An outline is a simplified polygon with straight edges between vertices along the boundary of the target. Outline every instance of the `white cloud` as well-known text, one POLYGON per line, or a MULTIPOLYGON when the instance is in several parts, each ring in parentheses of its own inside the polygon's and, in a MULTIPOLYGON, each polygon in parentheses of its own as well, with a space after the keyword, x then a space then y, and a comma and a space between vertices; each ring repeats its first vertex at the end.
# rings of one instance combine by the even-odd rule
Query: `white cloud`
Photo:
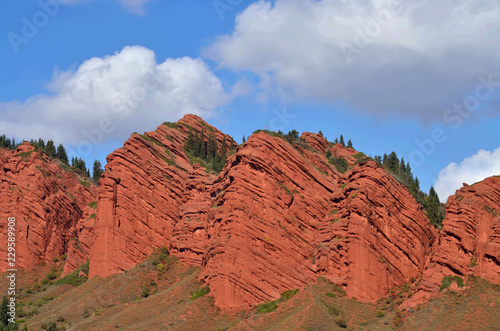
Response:
POLYGON ((493 152, 482 150, 470 157, 463 160, 460 164, 452 163, 440 171, 439 176, 435 183, 435 188, 441 200, 445 202, 450 195, 454 194, 457 189, 461 188, 463 183, 472 184, 494 175, 500 175, 500 147, 493 151, 493 152))
POLYGON ((231 98, 224 90, 220 81, 211 71, 201 59, 184 58, 168 59, 158 64, 154 52, 144 47, 134 46, 124 48, 121 52, 101 58, 93 58, 86 61, 75 70, 56 72, 52 81, 48 87, 48 93, 35 96, 23 102, 0 103, 0 132, 18 138, 53 138, 56 142, 69 143, 76 146, 93 142, 92 135, 97 136, 96 129, 102 133, 99 144, 113 139, 124 140, 134 131, 140 132, 154 129, 164 121, 176 121, 185 114, 192 113, 208 118, 213 115, 217 108, 229 102, 231 98), (109 130, 104 122, 115 128, 109 130))
POLYGON ((231 35, 220 36, 204 51, 203 55, 219 62, 221 67, 239 71, 251 71, 263 77, 271 76, 273 91, 297 98, 309 98, 341 105, 346 104, 353 108, 379 117, 401 115, 428 122, 442 119, 443 112, 454 104, 462 101, 478 84, 478 76, 492 74, 495 81, 500 82, 500 41, 500 0, 472 0, 414 1, 382 0, 276 0, 273 5, 270 1, 259 1, 246 8, 236 19, 235 28, 231 35))

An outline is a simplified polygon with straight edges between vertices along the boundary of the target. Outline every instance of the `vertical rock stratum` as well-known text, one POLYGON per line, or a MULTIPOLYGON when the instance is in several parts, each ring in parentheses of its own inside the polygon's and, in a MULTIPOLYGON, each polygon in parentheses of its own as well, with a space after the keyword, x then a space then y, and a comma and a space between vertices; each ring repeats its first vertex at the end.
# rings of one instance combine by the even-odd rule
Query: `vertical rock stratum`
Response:
MULTIPOLYGON (((96 234, 90 260, 90 276, 107 276, 130 269, 151 253, 154 248, 165 246, 183 262, 203 266, 201 279, 210 286, 218 307, 246 307, 276 298, 285 290, 302 287, 323 275, 344 287, 349 295, 365 301, 373 301, 386 294, 388 289, 403 284, 421 273, 437 233, 407 189, 372 162, 357 162, 357 151, 329 143, 320 135, 305 132, 300 142, 292 143, 269 132, 257 132, 228 159, 219 175, 207 173, 198 163, 191 162, 183 147, 190 130, 213 132, 221 146, 224 134, 193 115, 187 115, 177 123, 167 123, 143 135, 133 134, 123 147, 109 155, 106 169, 99 183, 96 234), (324 157, 327 150, 334 155, 343 156, 352 168, 343 174, 324 157)), ((233 140, 225 136, 228 143, 233 140)))
MULTIPOLYGON (((7 218, 16 217, 16 267, 22 269, 28 269, 42 262, 48 262, 67 253, 71 241, 78 241, 75 231, 77 224, 83 215, 87 204, 95 200, 97 193, 97 187, 83 178, 69 171, 63 169, 64 165, 59 161, 54 160, 37 151, 28 143, 23 143, 15 151, 0 149, 0 220, 0 242, 7 243, 7 218)), ((7 254, 7 245, 0 246, 0 251, 5 258, 7 254)), ((1 271, 5 271, 8 267, 5 263, 1 265, 1 271)), ((85 259, 88 259, 88 251, 85 259)))
MULTIPOLYGON (((306 132, 298 139, 290 139, 265 130, 257 130, 244 145, 236 146, 232 138, 193 115, 187 115, 176 123, 163 123, 156 130, 142 134, 133 133, 123 146, 110 154, 98 188, 25 142, 15 151, 0 149, 0 217, 17 217, 17 267, 26 269, 67 253, 63 274, 69 273, 90 259, 89 276, 108 277, 131 269, 152 254, 155 249, 166 246, 181 262, 202 267, 199 279, 210 287, 217 306, 223 308, 244 308, 278 298, 283 291, 304 287, 323 276, 344 289, 348 296, 366 302, 372 302, 386 295, 393 288, 421 279, 415 293, 403 306, 413 306, 439 294, 444 282, 451 279, 451 288, 456 288, 469 274, 500 285, 500 177, 492 177, 471 186, 465 186, 448 200, 443 228, 439 231, 430 223, 423 209, 404 186, 371 159, 353 149, 328 142, 322 135, 306 132), (211 135, 220 149, 225 141, 228 157, 220 173, 213 172, 204 160, 193 156, 184 148, 193 132, 198 138, 203 130, 205 143, 211 135), (333 164, 334 157, 346 159, 339 169, 333 164)), ((1 236, 6 236, 4 221, 0 226, 1 236)))
MULTIPOLYGON (((444 288, 443 283, 446 277, 458 277, 466 283, 466 276, 480 277, 492 283, 500 284, 500 176, 488 178, 480 182, 470 186, 466 184, 452 196, 447 199, 446 214, 438 240, 434 246, 432 254, 423 273, 421 282, 417 292, 410 300, 406 302, 404 306, 414 306, 425 301, 438 293, 444 288)), ((459 289, 459 285, 455 279, 450 286, 455 289, 459 289)))

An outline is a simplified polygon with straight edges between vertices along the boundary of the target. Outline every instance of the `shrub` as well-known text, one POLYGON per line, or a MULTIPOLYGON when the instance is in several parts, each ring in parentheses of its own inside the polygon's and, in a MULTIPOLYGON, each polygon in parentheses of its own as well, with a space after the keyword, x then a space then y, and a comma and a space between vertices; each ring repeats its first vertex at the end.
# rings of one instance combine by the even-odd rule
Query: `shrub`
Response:
POLYGON ((178 129, 178 125, 176 123, 168 122, 164 122, 163 125, 167 125, 166 126, 174 129, 178 129))
POLYGON ((141 297, 146 298, 150 295, 150 291, 149 286, 148 287, 146 283, 144 286, 143 284, 143 288, 141 293, 141 297))
POLYGON ((335 323, 341 328, 347 328, 347 322, 342 318, 339 317, 335 319, 335 323))
POLYGON ((55 284, 69 284, 74 286, 77 287, 79 286, 88 280, 89 265, 89 261, 87 260, 84 264, 71 273, 60 279, 55 282, 55 284), (80 271, 84 272, 86 276, 84 277, 80 277, 79 274, 80 271))
POLYGON ((263 304, 258 307, 257 309, 257 313, 268 313, 273 311, 277 309, 278 307, 278 300, 274 300, 263 304))
POLYGON ((464 287, 464 283, 462 278, 458 276, 454 275, 456 276, 444 276, 442 280, 442 283, 440 287, 439 292, 440 292, 449 287, 450 287, 453 282, 455 282, 459 288, 460 288, 464 287))
POLYGON ((336 297, 336 294, 334 293, 328 292, 324 294, 329 297, 334 298, 336 297))
POLYGON ((299 289, 294 289, 292 290, 288 290, 282 293, 281 292, 280 299, 278 299, 282 302, 289 300, 291 298, 299 292, 299 289))
POLYGON ((86 187, 89 187, 90 185, 90 183, 85 181, 81 181, 80 184, 86 187))
POLYGON ((334 156, 329 159, 329 163, 334 165, 337 169, 339 172, 344 173, 348 170, 349 166, 349 165, 346 159, 341 156, 338 157, 334 156))
POLYGON ((94 202, 90 202, 87 206, 92 208, 95 209, 97 208, 97 201, 92 201, 94 202))
POLYGON ((333 306, 332 306, 328 307, 328 309, 330 314, 335 316, 339 316, 341 312, 340 309, 337 308, 333 306))
POLYGON ((207 286, 204 287, 199 289, 191 293, 192 296, 191 296, 190 300, 195 300, 201 297, 206 295, 206 294, 210 293, 210 288, 207 286))
POLYGON ((380 318, 385 316, 384 312, 380 311, 377 311, 376 314, 377 317, 380 318))
POLYGON ((257 313, 267 313, 276 310, 281 302, 284 302, 290 299, 299 292, 299 289, 296 289, 292 290, 288 290, 280 294, 280 299, 272 301, 259 305, 257 309, 257 313))

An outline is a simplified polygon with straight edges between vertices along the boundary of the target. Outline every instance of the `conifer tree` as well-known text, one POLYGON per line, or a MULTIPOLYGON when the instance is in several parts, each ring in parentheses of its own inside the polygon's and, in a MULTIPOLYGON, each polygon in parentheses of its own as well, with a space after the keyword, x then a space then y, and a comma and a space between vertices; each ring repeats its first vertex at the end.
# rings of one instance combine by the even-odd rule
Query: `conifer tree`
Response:
POLYGON ((242 142, 242 144, 245 144, 246 143, 246 139, 245 135, 243 135, 242 142))
POLYGON ((49 140, 46 145, 45 148, 45 152, 47 155, 51 157, 55 157, 56 155, 56 148, 54 144, 53 140, 49 140))
POLYGON ((340 137, 339 143, 344 147, 345 147, 345 144, 344 139, 342 134, 340 137))
POLYGON ((353 148, 352 141, 349 139, 347 144, 347 148, 353 148))
POLYGON ((207 154, 206 152, 206 148, 204 138, 204 128, 203 126, 201 131, 200 138, 200 148, 199 157, 204 158, 205 158, 207 154))
POLYGON ((44 139, 40 138, 38 140, 38 147, 43 150, 45 149, 45 143, 44 139))
POLYGON ((1 303, 0 312, 0 317, 2 325, 3 326, 7 326, 9 322, 8 321, 9 317, 8 312, 8 300, 6 296, 4 296, 1 303))
POLYGON ((68 164, 68 157, 65 149, 63 145, 61 144, 59 144, 58 148, 57 146, 57 151, 56 158, 62 161, 63 163, 68 164))
POLYGON ((339 139, 337 138, 335 138, 334 143, 334 144, 338 144, 339 143, 339 139))
POLYGON ((99 160, 95 160, 94 164, 93 165, 93 174, 92 179, 96 182, 98 182, 104 170, 103 171, 101 163, 99 160))

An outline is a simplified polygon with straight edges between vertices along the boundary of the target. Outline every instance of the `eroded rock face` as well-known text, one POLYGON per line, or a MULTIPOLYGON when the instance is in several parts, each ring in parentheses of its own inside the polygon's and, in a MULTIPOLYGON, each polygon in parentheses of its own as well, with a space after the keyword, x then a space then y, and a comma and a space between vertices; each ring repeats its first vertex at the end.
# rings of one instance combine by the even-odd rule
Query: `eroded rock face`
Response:
POLYGON ((373 301, 383 296, 392 288, 409 282, 411 277, 418 277, 423 271, 426 259, 437 234, 421 208, 407 190, 392 177, 372 161, 362 165, 356 165, 338 183, 332 196, 329 211, 323 222, 315 254, 318 272, 324 273, 329 279, 338 284, 343 284, 348 295, 366 301, 373 301))
MULTIPOLYGON (((445 276, 458 276, 466 282, 466 276, 470 275, 483 278, 488 281, 500 285, 500 177, 491 177, 471 186, 465 185, 447 200, 446 214, 438 241, 433 249, 434 253, 429 259, 417 292, 411 299, 405 303, 405 307, 414 306, 425 301, 438 293, 445 276)), ((453 282, 450 288, 459 289, 457 284, 453 282)))
MULTIPOLYGON (((165 246, 172 249, 172 241, 180 234, 174 234, 175 227, 182 219, 187 223, 198 213, 205 214, 206 186, 214 180, 215 176, 207 174, 197 166, 191 164, 183 149, 190 130, 199 131, 204 127, 206 141, 210 132, 216 136, 220 147, 225 136, 228 148, 232 138, 203 122, 198 116, 187 115, 177 123, 164 123, 157 130, 140 135, 135 133, 125 142, 124 147, 117 150, 108 156, 106 168, 99 182, 99 193, 97 213, 96 239, 91 252, 90 277, 97 275, 104 277, 130 269, 153 252, 155 248, 165 246)), ((200 262, 198 242, 186 247, 179 245, 178 252, 183 252, 187 261, 193 263, 200 262)))
POLYGON ((283 139, 268 136, 265 132, 253 135, 237 153, 233 155, 220 175, 212 193, 215 197, 211 214, 206 230, 210 240, 203 259, 204 271, 200 277, 212 287, 217 306, 226 307, 244 307, 277 298, 281 292, 291 288, 298 288, 316 280, 317 276, 314 269, 313 252, 318 231, 321 227, 323 218, 328 210, 329 197, 335 189, 336 175, 331 169, 329 173, 319 171, 318 166, 329 168, 325 158, 322 165, 311 163, 305 154, 314 152, 294 147, 283 139))
POLYGON ((204 266, 200 278, 211 287, 218 307, 246 307, 276 298, 285 290, 302 287, 322 274, 344 286, 349 295, 367 301, 378 299, 394 286, 400 285, 422 272, 427 254, 436 234, 421 209, 406 189, 374 164, 356 165, 355 150, 330 144, 320 135, 305 132, 302 137, 305 142, 291 143, 263 132, 255 134, 228 159, 224 168, 218 176, 206 173, 200 165, 190 163, 182 148, 190 128, 215 132, 220 144, 225 136, 214 128, 210 130, 197 116, 185 116, 178 125, 164 125, 144 136, 134 134, 123 147, 110 155, 100 185, 95 242, 91 254, 90 275, 106 276, 132 268, 157 247, 165 246, 183 262, 204 266), (333 155, 344 156, 354 168, 342 175, 324 156, 328 148, 333 155), (331 210, 342 209, 339 222, 332 222, 331 210), (352 198, 356 191, 360 197, 352 198))
POLYGON ((90 258, 90 276, 104 277, 131 269, 158 248, 165 246, 183 262, 204 267, 199 279, 210 286, 217 306, 244 308, 278 298, 283 291, 304 286, 323 276, 342 286, 348 295, 363 301, 375 301, 392 289, 424 274, 419 290, 410 300, 424 300, 438 292, 443 275, 475 275, 499 284, 500 210, 500 178, 493 177, 473 186, 465 187, 449 200, 443 229, 439 235, 407 189, 374 163, 352 149, 329 143, 319 134, 304 133, 300 142, 292 143, 264 132, 256 133, 231 154, 219 175, 209 173, 197 162, 191 163, 183 147, 190 131, 213 133, 220 145, 225 140, 229 149, 232 139, 195 116, 187 115, 177 123, 165 123, 152 132, 132 135, 122 147, 108 156, 108 163, 99 183, 98 196, 93 185, 84 186, 74 174, 63 171, 56 161, 47 160, 28 145, 22 145, 16 152, 0 150, 0 167, 2 202, 1 216, 5 219, 13 214, 17 219, 21 243, 19 268, 25 268, 67 253, 64 273, 69 273, 90 258), (343 174, 325 158, 327 152, 347 159, 349 169, 343 174))
MULTIPOLYGON (((62 169, 59 161, 55 161, 37 151, 28 143, 24 143, 15 151, 0 149, 0 241, 7 243, 7 218, 16 217, 16 267, 20 269, 28 269, 42 262, 47 262, 68 252, 68 243, 86 205, 95 199, 97 189, 93 184, 86 182, 75 174, 62 169)), ((1 245, 0 252, 7 257, 7 245, 1 245)), ((4 271, 9 267, 3 262, 0 271, 4 271)))

